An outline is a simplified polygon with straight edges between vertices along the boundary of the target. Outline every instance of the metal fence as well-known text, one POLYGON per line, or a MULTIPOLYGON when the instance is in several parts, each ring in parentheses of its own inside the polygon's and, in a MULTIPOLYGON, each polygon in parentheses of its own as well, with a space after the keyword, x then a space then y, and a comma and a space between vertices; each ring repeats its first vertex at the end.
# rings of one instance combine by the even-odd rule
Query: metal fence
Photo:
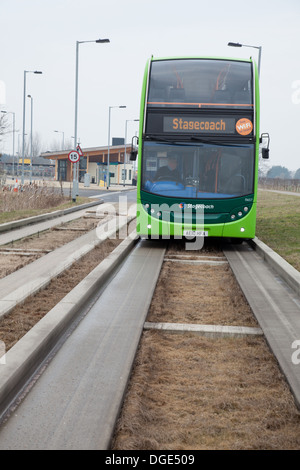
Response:
POLYGON ((289 179, 275 178, 271 178, 261 177, 258 182, 259 188, 266 189, 271 189, 287 191, 296 192, 300 192, 300 179, 289 179))

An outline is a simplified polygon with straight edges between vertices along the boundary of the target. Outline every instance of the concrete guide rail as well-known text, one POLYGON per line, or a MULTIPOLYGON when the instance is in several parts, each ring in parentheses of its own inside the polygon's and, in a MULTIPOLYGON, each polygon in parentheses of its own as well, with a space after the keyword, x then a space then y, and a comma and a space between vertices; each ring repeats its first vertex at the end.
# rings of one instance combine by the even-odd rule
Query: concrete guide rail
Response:
POLYGON ((300 295, 300 272, 298 271, 268 246, 256 237, 252 240, 249 243, 262 258, 278 273, 291 288, 295 291, 297 295, 300 295))
MULTIPOLYGON (((61 214, 55 217, 46 218, 41 221, 36 220, 34 223, 29 223, 22 226, 16 227, 12 230, 6 231, 2 231, 0 234, 0 246, 6 245, 14 242, 21 239, 40 233, 67 222, 77 219, 81 218, 86 212, 86 208, 81 208, 70 212, 66 214, 61 214)), ((98 205, 102 205, 103 201, 96 204, 98 205)), ((28 219, 21 219, 25 221, 28 219)))
MULTIPOLYGON (((66 449, 71 450, 108 449, 128 381, 145 320, 159 274, 165 251, 165 246, 140 241, 123 263, 90 309, 71 334, 61 346, 29 392, 8 419, 0 427, 0 449, 66 449)), ((128 237, 109 257, 53 309, 26 335, 7 353, 6 364, 0 368, 0 403, 5 402, 7 407, 20 381, 20 376, 29 378, 39 362, 56 340, 62 326, 56 323, 68 323, 68 317, 83 308, 91 285, 102 284, 99 280, 99 272, 106 276, 107 268, 113 257, 118 265, 120 252, 129 251, 136 241, 128 237), (26 365, 23 358, 27 358, 26 365)))
MULTIPOLYGON (((75 262, 109 237, 114 236, 117 230, 126 229, 128 223, 134 219, 134 217, 121 216, 116 218, 116 222, 104 232, 101 225, 95 229, 62 246, 3 278, 0 281, 0 318, 8 314, 14 308, 28 298, 44 288, 49 284, 52 279, 56 277, 71 266, 75 262)), ((105 227, 105 219, 103 219, 104 225, 105 227)))
POLYGON ((78 211, 83 210, 96 205, 102 204, 104 201, 99 198, 99 200, 84 204, 71 207, 66 209, 53 211, 48 213, 38 215, 9 222, 0 224, 0 232, 6 232, 22 227, 29 225, 34 224, 59 217, 78 211))
POLYGON ((73 320, 89 298, 99 289, 104 285, 112 274, 120 265, 125 258, 135 245, 138 239, 135 232, 134 232, 122 242, 84 279, 49 312, 23 337, 6 353, 4 363, 0 364, 0 417, 4 413, 10 403, 26 384, 29 378, 46 357, 73 320))
POLYGON ((290 265, 265 245, 256 240, 257 252, 253 250, 249 245, 245 244, 238 246, 229 246, 223 251, 248 302, 281 369, 284 374, 294 396, 296 405, 300 408, 300 365, 293 359, 294 347, 300 341, 300 299, 297 286, 298 270, 294 272, 290 265), (295 282, 287 284, 291 274, 295 282), (262 252, 264 256, 260 256, 258 252, 262 252), (290 285, 294 286, 293 290, 290 285))

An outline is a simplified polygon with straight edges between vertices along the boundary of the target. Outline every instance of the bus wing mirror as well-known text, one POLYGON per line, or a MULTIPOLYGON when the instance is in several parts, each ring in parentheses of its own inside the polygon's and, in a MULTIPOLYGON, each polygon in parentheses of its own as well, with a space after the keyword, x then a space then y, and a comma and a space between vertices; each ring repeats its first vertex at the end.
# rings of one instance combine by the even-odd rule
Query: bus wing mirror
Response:
POLYGON ((130 161, 136 161, 137 155, 138 152, 136 150, 132 150, 130 154, 130 161))
POLYGON ((270 137, 268 133, 262 133, 260 140, 260 143, 263 145, 262 150, 262 158, 265 159, 269 159, 269 149, 270 137))
POLYGON ((265 159, 269 159, 269 150, 270 149, 264 148, 262 150, 262 158, 265 159))
POLYGON ((138 138, 137 136, 133 136, 132 140, 130 156, 130 161, 136 161, 137 156, 138 152, 138 149, 137 151, 135 146, 134 148, 133 140, 136 139, 136 145, 138 145, 138 138))

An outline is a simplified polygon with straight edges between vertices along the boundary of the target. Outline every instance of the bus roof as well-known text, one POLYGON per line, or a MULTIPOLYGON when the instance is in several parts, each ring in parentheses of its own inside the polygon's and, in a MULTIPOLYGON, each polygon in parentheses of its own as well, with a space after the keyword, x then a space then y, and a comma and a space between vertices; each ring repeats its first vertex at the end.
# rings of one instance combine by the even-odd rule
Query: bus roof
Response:
POLYGON ((150 61, 178 60, 214 60, 233 61, 246 62, 251 62, 249 63, 255 62, 253 58, 251 56, 249 59, 243 58, 237 58, 216 56, 180 56, 160 57, 155 57, 152 55, 150 59, 150 61))

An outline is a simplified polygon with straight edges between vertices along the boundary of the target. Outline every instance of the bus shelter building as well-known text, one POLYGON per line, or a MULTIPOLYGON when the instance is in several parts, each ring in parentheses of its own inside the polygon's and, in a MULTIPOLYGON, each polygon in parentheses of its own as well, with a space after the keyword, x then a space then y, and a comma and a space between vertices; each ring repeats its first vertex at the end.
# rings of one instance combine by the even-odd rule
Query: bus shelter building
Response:
MULTIPOLYGON (((108 146, 103 147, 85 148, 81 149, 83 154, 80 158, 79 165, 79 182, 85 182, 87 178, 90 183, 96 184, 101 187, 106 187, 108 152, 108 146)), ((135 169, 132 163, 129 159, 129 155, 131 148, 131 144, 126 144, 126 159, 124 165, 125 145, 116 145, 109 147, 110 177, 110 184, 123 184, 125 178, 125 184, 131 185, 135 174, 135 169)), ((55 174, 54 179, 57 181, 63 181, 72 182, 73 178, 73 163, 69 160, 68 156, 72 149, 59 151, 42 153, 40 156, 55 162, 55 174)))

